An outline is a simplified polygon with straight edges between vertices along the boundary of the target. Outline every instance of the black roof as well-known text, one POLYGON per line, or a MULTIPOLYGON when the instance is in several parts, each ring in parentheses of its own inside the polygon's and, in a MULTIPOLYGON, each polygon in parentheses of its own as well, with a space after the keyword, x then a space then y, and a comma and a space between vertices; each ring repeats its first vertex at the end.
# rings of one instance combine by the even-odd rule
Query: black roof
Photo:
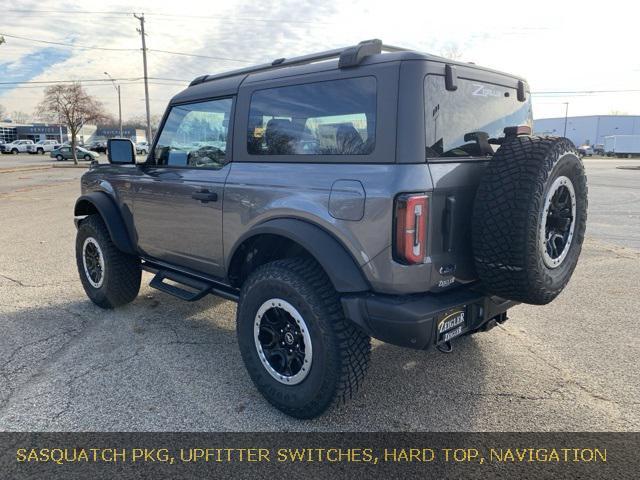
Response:
POLYGON ((381 40, 366 40, 355 46, 321 52, 288 59, 282 58, 277 59, 270 63, 230 71, 218 74, 200 76, 193 80, 188 88, 174 96, 170 103, 181 103, 213 96, 222 96, 236 94, 241 84, 251 75, 250 81, 260 81, 280 78, 286 76, 299 75, 340 68, 350 68, 362 65, 367 65, 407 60, 422 60, 451 65, 464 66, 510 77, 519 80, 524 80, 520 77, 491 69, 481 67, 471 63, 460 62, 434 55, 382 44, 381 40))

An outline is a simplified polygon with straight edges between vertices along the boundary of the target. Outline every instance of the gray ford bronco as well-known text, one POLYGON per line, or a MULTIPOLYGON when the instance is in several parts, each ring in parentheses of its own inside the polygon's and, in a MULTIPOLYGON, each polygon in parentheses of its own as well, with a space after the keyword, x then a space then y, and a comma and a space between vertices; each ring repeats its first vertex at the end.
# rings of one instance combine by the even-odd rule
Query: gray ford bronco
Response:
POLYGON ((113 308, 133 301, 139 292, 142 269, 154 273, 150 286, 189 302, 211 293, 237 302, 237 333, 239 348, 251 379, 265 398, 281 411, 298 418, 312 418, 353 396, 365 377, 370 355, 370 337, 409 348, 450 350, 455 337, 489 329, 507 319, 507 309, 520 302, 543 305, 553 300, 566 286, 578 261, 586 227, 587 187, 583 165, 573 144, 565 138, 531 136, 531 98, 527 83, 521 78, 473 65, 384 45, 377 39, 352 46, 225 73, 198 77, 170 102, 145 163, 136 163, 134 146, 129 140, 110 140, 107 164, 94 164, 82 178, 82 194, 75 206, 77 267, 87 296, 101 308, 113 308))

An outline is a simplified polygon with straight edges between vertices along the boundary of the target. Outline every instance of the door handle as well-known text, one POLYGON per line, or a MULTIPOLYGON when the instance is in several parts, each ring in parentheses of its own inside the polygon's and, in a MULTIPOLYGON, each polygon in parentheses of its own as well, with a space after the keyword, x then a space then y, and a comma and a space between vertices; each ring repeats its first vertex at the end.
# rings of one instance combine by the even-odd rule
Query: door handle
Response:
POLYGON ((218 197, 217 193, 209 191, 210 190, 201 190, 203 191, 199 191, 192 194, 192 198, 198 200, 203 203, 213 202, 217 202, 218 197))

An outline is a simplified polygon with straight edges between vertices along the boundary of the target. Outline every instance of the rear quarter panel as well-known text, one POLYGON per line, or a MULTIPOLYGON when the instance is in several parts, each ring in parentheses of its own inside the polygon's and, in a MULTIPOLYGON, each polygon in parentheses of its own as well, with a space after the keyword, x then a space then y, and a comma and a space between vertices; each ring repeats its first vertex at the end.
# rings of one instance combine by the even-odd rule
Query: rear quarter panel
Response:
POLYGON ((360 266, 374 290, 385 293, 407 293, 411 291, 425 291, 430 285, 430 263, 409 267, 395 262, 392 257, 391 246, 392 242, 394 198, 399 191, 427 191, 432 189, 431 179, 427 165, 314 164, 252 163, 241 162, 233 164, 225 186, 223 231, 226 262, 230 262, 230 256, 239 238, 253 227, 268 220, 278 218, 295 218, 315 224, 333 235, 346 249, 360 266), (332 186, 336 180, 358 180, 363 186, 366 198, 363 218, 357 221, 335 219, 329 212, 329 200, 332 186))

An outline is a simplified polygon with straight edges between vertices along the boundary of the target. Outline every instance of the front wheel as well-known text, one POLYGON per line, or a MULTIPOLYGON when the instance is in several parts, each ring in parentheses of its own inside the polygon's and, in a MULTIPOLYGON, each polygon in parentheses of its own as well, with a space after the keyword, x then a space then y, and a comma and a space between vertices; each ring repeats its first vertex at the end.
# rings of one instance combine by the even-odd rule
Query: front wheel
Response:
POLYGON ((354 324, 344 318, 338 296, 325 273, 317 263, 310 259, 294 258, 272 262, 257 269, 243 285, 237 311, 237 332, 239 345, 244 363, 256 387, 269 402, 284 413, 297 418, 312 418, 320 415, 332 405, 345 402, 353 396, 364 379, 370 356, 370 338, 354 324))
POLYGON ((56 157, 56 160, 59 161, 63 161, 64 159, 65 158, 61 155, 59 153, 56 157))
POLYGON ((19 151, 18 150, 14 148, 14 149, 11 150, 11 152, 14 156, 15 155, 19 154, 19 151))
POLYGON ((92 157, 91 156, 87 154, 87 155, 84 156, 84 160, 87 161, 91 161, 92 159, 92 157))
POLYGON ((102 308, 109 309, 126 304, 134 300, 139 291, 141 280, 141 267, 139 258, 120 251, 113 243, 106 227, 100 215, 90 215, 79 224, 76 240, 76 262, 81 281, 87 296, 97 305, 102 308))

